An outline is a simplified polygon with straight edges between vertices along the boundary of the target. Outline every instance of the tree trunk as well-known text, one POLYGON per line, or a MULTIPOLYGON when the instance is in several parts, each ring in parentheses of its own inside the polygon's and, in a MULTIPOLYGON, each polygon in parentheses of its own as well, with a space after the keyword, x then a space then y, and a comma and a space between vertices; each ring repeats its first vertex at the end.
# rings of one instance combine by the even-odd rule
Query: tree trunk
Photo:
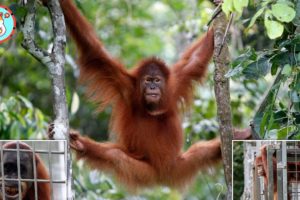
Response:
POLYGON ((228 47, 226 41, 222 44, 223 39, 226 28, 227 22, 225 14, 222 11, 216 18, 214 22, 214 42, 215 46, 214 55, 215 70, 214 77, 214 87, 217 105, 217 112, 219 124, 219 129, 221 137, 222 145, 222 154, 226 181, 228 190, 227 192, 226 199, 231 200, 232 198, 232 129, 230 100, 229 81, 225 76, 225 75, 228 70, 229 58, 229 54, 228 47))

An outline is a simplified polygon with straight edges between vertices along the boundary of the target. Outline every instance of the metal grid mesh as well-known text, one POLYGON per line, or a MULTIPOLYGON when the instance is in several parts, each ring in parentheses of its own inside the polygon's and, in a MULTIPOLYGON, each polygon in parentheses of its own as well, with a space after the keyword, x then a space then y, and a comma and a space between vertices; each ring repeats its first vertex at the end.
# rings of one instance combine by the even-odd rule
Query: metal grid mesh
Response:
POLYGON ((300 200, 300 141, 278 141, 274 142, 256 142, 254 145, 253 151, 252 153, 254 158, 262 153, 260 148, 262 145, 266 145, 267 157, 267 167, 268 171, 266 171, 268 178, 266 186, 265 182, 264 177, 259 175, 257 167, 253 161, 253 188, 254 190, 252 199, 259 200, 271 200, 275 199, 288 200, 300 200), (276 193, 273 192, 275 188, 276 193))
POLYGON ((289 196, 290 199, 292 200, 296 200, 300 199, 300 164, 300 142, 296 142, 292 143, 287 143, 287 161, 288 165, 287 170, 287 176, 289 180, 288 190, 290 195, 289 196))
POLYGON ((67 180, 66 176, 67 172, 66 164, 67 164, 66 146, 67 142, 63 140, 57 141, 48 141, 12 141, 15 143, 15 148, 7 148, 7 144, 13 142, 11 141, 0 141, 0 176, 1 185, 0 190, 0 200, 2 197, 3 200, 8 199, 4 191, 9 192, 6 188, 9 184, 13 183, 17 183, 18 190, 16 190, 18 195, 17 199, 22 200, 22 184, 27 183, 34 192, 34 194, 31 194, 31 199, 33 195, 35 200, 39 200, 38 195, 38 186, 40 183, 49 184, 50 186, 50 200, 63 200, 67 199, 67 180), (12 178, 7 176, 8 172, 4 170, 13 170, 15 169, 10 169, 4 166, 7 155, 11 157, 16 156, 16 168, 17 174, 12 178), (33 168, 33 176, 24 178, 22 172, 26 170, 22 164, 24 161, 24 155, 29 155, 33 168), (37 158, 41 160, 44 164, 49 175, 49 179, 39 179, 37 175, 37 158), (23 144, 27 145, 31 148, 27 149, 23 149, 22 146, 23 144))

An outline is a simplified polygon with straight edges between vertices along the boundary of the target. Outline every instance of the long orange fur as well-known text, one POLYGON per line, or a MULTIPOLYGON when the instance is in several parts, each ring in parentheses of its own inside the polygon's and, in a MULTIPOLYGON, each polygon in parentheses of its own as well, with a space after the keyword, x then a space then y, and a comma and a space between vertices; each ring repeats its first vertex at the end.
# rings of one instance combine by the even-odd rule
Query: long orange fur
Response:
POLYGON ((201 141, 191 146, 186 152, 182 152, 183 140, 183 133, 178 105, 181 101, 187 105, 191 102, 193 92, 192 89, 193 81, 200 81, 205 75, 208 63, 212 56, 214 47, 213 34, 212 29, 203 37, 198 40, 186 51, 178 62, 170 70, 161 59, 152 58, 141 61, 135 68, 129 71, 118 61, 114 59, 107 53, 92 27, 70 0, 63 0, 61 4, 69 32, 76 43, 79 53, 79 63, 81 71, 81 81, 87 85, 89 98, 100 105, 100 110, 108 105, 112 105, 111 132, 116 134, 116 143, 100 143, 79 135, 75 140, 84 146, 85 152, 77 151, 78 159, 84 159, 91 168, 103 170, 112 174, 131 191, 141 188, 159 185, 165 185, 177 188, 181 188, 187 185, 197 173, 201 169, 213 164, 221 159, 220 138, 209 141, 201 141), (139 87, 140 73, 151 63, 157 65, 165 75, 166 85, 162 106, 166 112, 157 116, 150 115, 145 111, 144 106, 141 102, 141 94, 139 94, 139 87))

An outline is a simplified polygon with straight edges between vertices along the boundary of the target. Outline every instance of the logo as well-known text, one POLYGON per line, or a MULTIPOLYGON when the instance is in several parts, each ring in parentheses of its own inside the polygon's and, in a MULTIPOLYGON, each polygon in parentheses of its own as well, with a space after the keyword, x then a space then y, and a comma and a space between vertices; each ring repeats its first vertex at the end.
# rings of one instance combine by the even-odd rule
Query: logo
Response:
POLYGON ((16 21, 15 17, 12 12, 8 7, 0 5, 0 44, 7 40, 11 38, 14 33, 16 29, 16 21))

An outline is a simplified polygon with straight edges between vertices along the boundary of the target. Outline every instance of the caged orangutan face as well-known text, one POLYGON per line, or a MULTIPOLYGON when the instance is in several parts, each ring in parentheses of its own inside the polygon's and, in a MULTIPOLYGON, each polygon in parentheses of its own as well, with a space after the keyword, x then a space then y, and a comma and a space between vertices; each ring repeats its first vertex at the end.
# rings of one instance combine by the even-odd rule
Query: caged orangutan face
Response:
POLYGON ((0 149, 2 148, 2 152, 0 156, 1 165, 0 166, 0 179, 4 177, 4 180, 0 181, 0 200, 21 200, 29 200, 38 199, 49 200, 51 199, 50 190, 50 185, 48 181, 50 178, 46 167, 40 158, 39 154, 33 154, 31 147, 25 143, 12 141, 4 144, 0 149), (38 182, 34 185, 33 179, 36 178, 38 182), (47 182, 42 182, 42 180, 47 180, 47 182))
MULTIPOLYGON (((29 182, 21 181, 21 191, 19 191, 19 185, 18 181, 14 180, 5 180, 4 183, 4 190, 6 191, 2 191, 2 184, 0 190, 0 196, 5 195, 5 199, 10 200, 15 200, 19 199, 19 194, 23 200, 28 191, 32 185, 32 182, 29 182)), ((13 151, 12 152, 8 151, 4 151, 3 156, 3 169, 4 175, 3 173, 4 178, 9 179, 18 179, 18 161, 17 152, 13 151)), ((20 178, 25 179, 31 179, 34 177, 33 170, 33 157, 32 153, 28 152, 19 152, 20 160, 20 178)), ((20 148, 26 149, 25 146, 20 146, 20 148)))

